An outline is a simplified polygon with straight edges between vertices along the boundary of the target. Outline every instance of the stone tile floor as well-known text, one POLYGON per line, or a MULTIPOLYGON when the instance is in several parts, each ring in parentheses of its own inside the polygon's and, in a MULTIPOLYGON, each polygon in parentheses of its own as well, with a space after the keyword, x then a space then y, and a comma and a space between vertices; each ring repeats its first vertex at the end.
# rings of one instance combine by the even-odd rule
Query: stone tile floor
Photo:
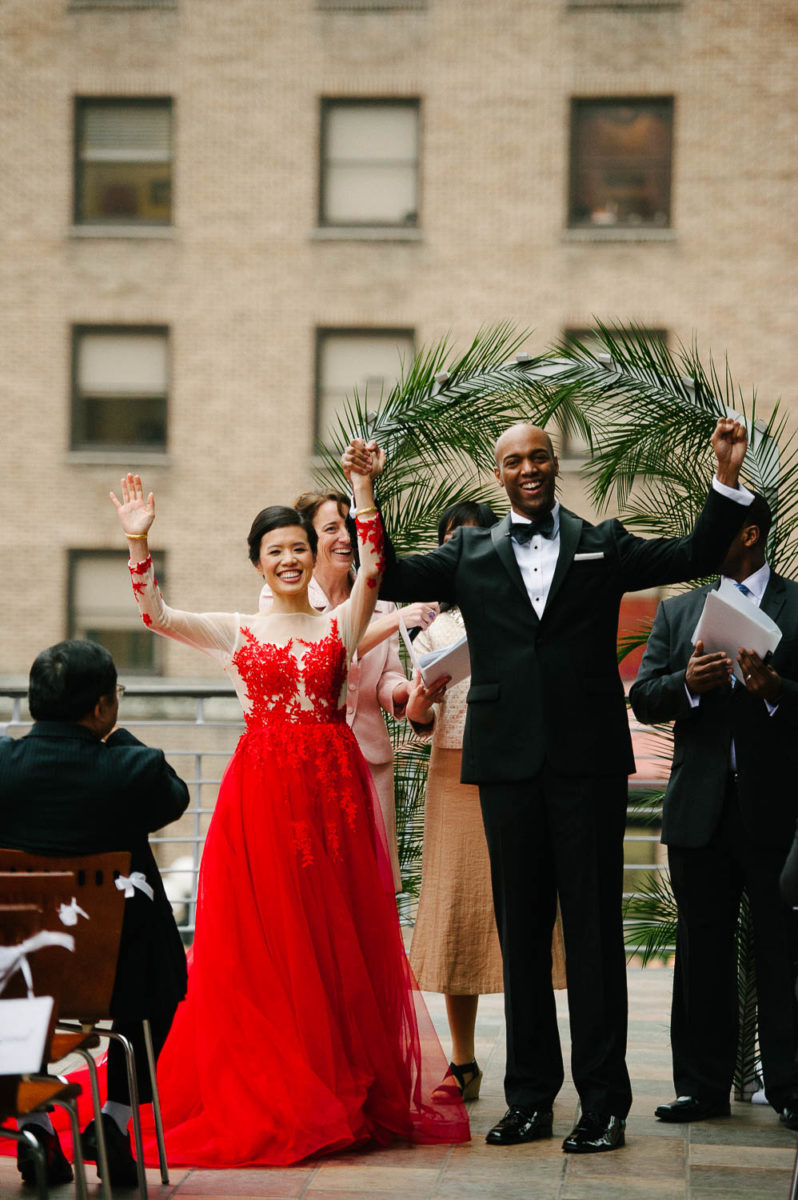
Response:
MULTIPOLYGON (((342 1155, 287 1169, 213 1171, 174 1169, 170 1185, 162 1187, 157 1171, 147 1172, 151 1200, 289 1200, 424 1200, 478 1197, 482 1200, 767 1200, 772 1197, 788 1200, 797 1136, 781 1126, 770 1107, 733 1103, 731 1118, 683 1126, 664 1125, 652 1116, 656 1103, 672 1098, 667 1021, 672 975, 668 968, 629 969, 630 1013, 629 1062, 635 1098, 627 1124, 627 1147, 607 1155, 564 1156, 560 1143, 576 1121, 578 1100, 569 1081, 556 1101, 554 1139, 502 1150, 486 1146, 483 1134, 503 1113, 504 1022, 501 996, 484 997, 480 1005, 477 1054, 485 1072, 481 1098, 470 1105, 472 1142, 459 1147, 397 1147, 366 1153, 342 1155)), ((22 1197, 12 1159, 0 1158, 0 1198, 22 1197)), ((445 1013, 441 997, 427 997, 444 1045, 447 1049, 445 1013)), ((567 1042, 567 1007, 565 993, 557 993, 564 1046, 567 1042)), ((87 1168, 91 1200, 99 1196, 93 1165, 87 1168)), ((73 1186, 50 1190, 54 1200, 74 1196, 73 1186)), ((135 1192, 114 1192, 132 1198, 135 1192)))

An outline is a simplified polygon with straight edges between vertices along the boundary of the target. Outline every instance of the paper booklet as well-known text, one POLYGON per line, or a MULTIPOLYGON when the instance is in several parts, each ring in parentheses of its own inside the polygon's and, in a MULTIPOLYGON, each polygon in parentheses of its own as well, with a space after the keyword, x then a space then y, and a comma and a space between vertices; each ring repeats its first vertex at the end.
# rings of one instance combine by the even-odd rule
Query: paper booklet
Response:
POLYGON ((466 635, 448 647, 418 655, 399 611, 399 630, 413 666, 420 670, 423 682, 427 686, 443 675, 451 676, 449 686, 455 685, 470 675, 470 658, 466 635))
POLYGON ((740 682, 744 683, 743 673, 736 659, 739 648, 756 651, 763 660, 777 648, 782 636, 781 632, 775 622, 748 598, 741 593, 731 580, 723 579, 718 589, 708 593, 704 607, 692 637, 693 644, 702 640, 705 654, 723 651, 733 660, 734 674, 740 682))

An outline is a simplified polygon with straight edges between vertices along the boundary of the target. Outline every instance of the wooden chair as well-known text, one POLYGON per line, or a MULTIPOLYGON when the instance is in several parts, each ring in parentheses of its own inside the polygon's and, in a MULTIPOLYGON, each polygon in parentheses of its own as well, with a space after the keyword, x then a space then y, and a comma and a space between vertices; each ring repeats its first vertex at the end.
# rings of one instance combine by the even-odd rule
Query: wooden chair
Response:
POLYGON ((36 1170, 37 1190, 40 1200, 47 1200, 48 1194, 44 1153, 40 1144, 33 1135, 24 1130, 14 1130, 1 1123, 8 1119, 22 1117, 34 1111, 46 1111, 52 1104, 61 1107, 68 1112, 73 1133, 73 1139, 77 1148, 74 1157, 76 1192, 80 1200, 88 1200, 88 1195, 83 1161, 80 1151, 80 1131, 75 1101, 81 1091, 80 1084, 70 1083, 58 1076, 27 1076, 0 1076, 0 1135, 28 1145, 33 1155, 36 1170))
MULTIPOLYGON (((36 1174, 37 1190, 40 1200, 46 1200, 48 1194, 44 1152, 40 1144, 28 1130, 7 1128, 2 1122, 12 1117, 20 1118, 34 1111, 42 1111, 55 1104, 68 1112, 76 1147, 74 1158, 77 1194, 83 1200, 88 1200, 83 1160, 80 1152, 79 1125, 75 1100, 82 1090, 78 1084, 68 1084, 63 1078, 46 1075, 0 1075, 0 1135, 28 1145, 33 1156, 36 1174)), ((0 904, 0 943, 6 946, 17 945, 41 931, 46 922, 42 908, 33 904, 0 904)), ((34 994, 46 994, 37 978, 37 961, 50 948, 40 948, 27 959, 34 981, 34 994)), ((19 988, 20 972, 16 973, 3 989, 3 998, 12 998, 19 988)), ((63 888, 63 881, 49 879, 51 889, 63 888)), ((22 979, 22 994, 27 996, 27 988, 22 979)), ((54 996, 54 1015, 58 998, 54 996)), ((63 948, 58 948, 63 959, 63 948)))
MULTIPOLYGON (((110 1029, 99 1027, 97 1023, 109 1019, 126 897, 116 886, 116 879, 130 872, 130 853, 124 852, 79 856, 41 856, 15 850, 0 849, 0 888, 5 874, 13 872, 20 880, 43 871, 56 874, 64 870, 74 871, 76 882, 73 897, 77 905, 89 918, 78 916, 76 924, 67 928, 76 937, 75 953, 66 977, 62 982, 58 1030, 71 1036, 78 1044, 58 1047, 63 1054, 74 1050, 85 1059, 89 1072, 97 1135, 99 1167, 106 1199, 110 1200, 109 1177, 99 1091, 93 1058, 81 1041, 90 1035, 116 1040, 124 1051, 131 1103, 139 1189, 142 1200, 146 1200, 147 1191, 134 1050, 128 1039, 110 1029), (63 1018, 73 1018, 78 1024, 69 1023, 63 1018)), ((169 1182, 159 1110, 156 1119, 163 1181, 169 1182)), ((151 1075, 155 1080, 155 1061, 147 1022, 145 1026, 145 1038, 151 1075)))

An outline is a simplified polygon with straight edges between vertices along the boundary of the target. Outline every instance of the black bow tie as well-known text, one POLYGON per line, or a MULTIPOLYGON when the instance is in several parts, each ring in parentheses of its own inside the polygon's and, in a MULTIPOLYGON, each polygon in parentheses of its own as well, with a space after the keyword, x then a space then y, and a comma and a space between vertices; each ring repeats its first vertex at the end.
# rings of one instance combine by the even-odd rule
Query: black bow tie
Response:
POLYGON ((554 515, 550 512, 539 520, 530 522, 515 522, 511 524, 510 536, 518 543, 522 545, 528 544, 534 535, 539 534, 545 538, 551 538, 554 531, 554 515))

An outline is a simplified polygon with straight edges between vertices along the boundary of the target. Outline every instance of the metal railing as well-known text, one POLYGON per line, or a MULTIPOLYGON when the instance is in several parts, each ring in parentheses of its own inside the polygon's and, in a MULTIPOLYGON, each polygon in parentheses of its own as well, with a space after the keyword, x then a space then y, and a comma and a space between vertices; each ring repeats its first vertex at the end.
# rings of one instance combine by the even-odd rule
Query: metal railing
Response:
MULTIPOLYGON (((183 817, 150 838, 184 940, 191 941, 194 929, 198 871, 207 828, 211 820, 222 775, 245 725, 233 687, 225 684, 151 681, 126 684, 126 694, 120 705, 120 723, 147 744, 159 747, 190 789, 191 801, 183 817)), ((665 868, 664 848, 659 845, 659 809, 652 810, 653 821, 641 824, 633 803, 634 792, 645 786, 635 780, 630 794, 629 823, 625 839, 624 897, 634 894, 636 880, 643 874, 665 868)), ((26 687, 0 686, 0 735, 23 736, 32 724, 26 705, 26 687)), ((656 773, 654 755, 638 748, 638 777, 656 773)), ((403 921, 412 922, 416 904, 405 895, 399 905, 403 921)))

